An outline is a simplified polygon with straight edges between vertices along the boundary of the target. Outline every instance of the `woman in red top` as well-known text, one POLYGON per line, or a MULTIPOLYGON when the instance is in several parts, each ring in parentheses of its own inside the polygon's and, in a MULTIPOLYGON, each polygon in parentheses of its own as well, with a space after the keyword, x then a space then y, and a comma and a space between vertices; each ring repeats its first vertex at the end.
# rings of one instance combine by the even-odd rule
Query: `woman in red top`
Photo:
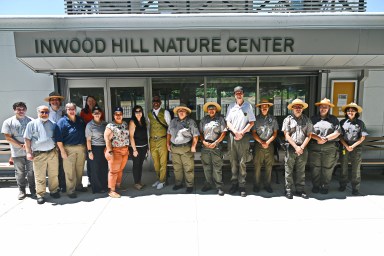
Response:
MULTIPOLYGON (((96 106, 98 106, 97 102, 94 96, 90 96, 89 94, 86 99, 86 103, 85 107, 81 110, 80 115, 80 117, 84 120, 86 124, 92 120, 93 120, 92 111, 92 109, 96 106)), ((104 120, 104 114, 102 111, 101 120, 104 120)))

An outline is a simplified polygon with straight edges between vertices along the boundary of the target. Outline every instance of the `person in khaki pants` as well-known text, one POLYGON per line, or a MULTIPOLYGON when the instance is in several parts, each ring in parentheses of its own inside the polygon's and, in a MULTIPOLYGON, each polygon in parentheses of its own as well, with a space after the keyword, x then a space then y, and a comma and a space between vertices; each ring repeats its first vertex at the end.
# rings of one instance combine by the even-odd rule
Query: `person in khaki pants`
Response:
POLYGON ((67 115, 60 119, 57 124, 58 128, 55 137, 63 159, 63 165, 65 174, 67 194, 69 198, 76 198, 77 196, 76 191, 81 192, 86 192, 87 188, 82 186, 82 179, 86 157, 86 150, 85 143, 86 145, 85 130, 85 123, 81 117, 76 114, 76 103, 67 103, 66 106, 67 115))
POLYGON ((149 142, 151 155, 153 159, 155 172, 157 179, 155 183, 153 183, 152 187, 156 187, 158 189, 162 189, 166 183, 167 167, 168 153, 166 141, 167 134, 167 130, 171 120, 170 112, 161 107, 161 100, 159 96, 153 96, 152 103, 153 109, 148 112, 149 134, 149 142))
POLYGON ((38 204, 43 204, 45 201, 44 197, 46 190, 46 175, 48 172, 48 184, 51 197, 56 198, 60 198, 58 176, 58 170, 59 164, 58 153, 53 139, 56 126, 57 125, 48 119, 49 111, 48 106, 40 106, 37 108, 38 118, 28 123, 24 135, 25 144, 27 159, 33 161, 33 167, 35 175, 36 192, 38 204))
POLYGON ((194 184, 194 154, 196 151, 196 146, 199 134, 198 128, 195 121, 187 116, 192 112, 185 104, 181 104, 173 110, 176 116, 171 122, 167 132, 167 146, 172 155, 172 161, 174 169, 175 179, 175 184, 172 190, 177 190, 182 188, 183 177, 185 176, 185 181, 187 188, 185 193, 192 193, 194 184))

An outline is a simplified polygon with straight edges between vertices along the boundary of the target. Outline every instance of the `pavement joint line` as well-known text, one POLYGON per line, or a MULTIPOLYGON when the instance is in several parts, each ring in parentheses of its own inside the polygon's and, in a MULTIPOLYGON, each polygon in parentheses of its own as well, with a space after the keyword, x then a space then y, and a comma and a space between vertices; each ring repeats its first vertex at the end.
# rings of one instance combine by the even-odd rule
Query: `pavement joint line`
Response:
POLYGON ((18 206, 22 204, 25 199, 21 200, 19 200, 19 202, 15 204, 10 208, 2 214, 1 213, 0 218, 4 216, 14 209, 18 206))
POLYGON ((91 223, 89 228, 87 230, 83 236, 77 244, 71 253, 72 256, 76 251, 78 248, 82 243, 85 238, 91 230, 96 222, 97 222, 100 217, 104 212, 110 203, 112 199, 113 198, 109 198, 109 199, 103 208, 92 223, 91 223))

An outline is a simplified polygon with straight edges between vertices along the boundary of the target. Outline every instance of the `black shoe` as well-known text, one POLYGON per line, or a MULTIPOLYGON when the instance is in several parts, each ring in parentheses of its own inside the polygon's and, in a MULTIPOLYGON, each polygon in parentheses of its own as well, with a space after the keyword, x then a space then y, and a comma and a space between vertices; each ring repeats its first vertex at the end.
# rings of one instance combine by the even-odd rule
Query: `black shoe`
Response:
POLYGON ((359 191, 357 189, 353 189, 352 191, 352 195, 356 195, 355 196, 359 195, 359 191))
POLYGON ((291 191, 286 191, 285 193, 285 197, 288 199, 293 199, 293 196, 291 191))
POLYGON ((260 188, 256 185, 254 185, 253 188, 253 192, 258 193, 260 190, 260 188))
POLYGON ((45 199, 43 197, 39 197, 38 199, 37 197, 37 203, 40 204, 44 204, 45 203, 45 199))
POLYGON ((308 199, 309 198, 305 192, 296 192, 295 194, 298 196, 303 198, 304 199, 308 199))
POLYGON ((187 187, 186 189, 186 193, 189 194, 193 192, 193 187, 187 187))
POLYGON ((174 185, 172 189, 174 190, 178 190, 182 188, 184 186, 180 184, 181 185, 174 185))
POLYGON ((222 189, 218 189, 217 191, 219 196, 224 196, 224 191, 222 189))
POLYGON ((210 185, 206 184, 202 187, 201 191, 204 192, 206 192, 212 189, 212 187, 210 185))
POLYGON ((31 198, 33 199, 37 199, 37 197, 36 193, 31 193, 31 198))
POLYGON ((273 193, 273 189, 269 186, 264 188, 266 189, 265 190, 269 193, 273 193))
POLYGON ((346 186, 344 185, 340 185, 340 188, 339 186, 338 191, 343 192, 346 190, 346 186))
POLYGON ((315 194, 320 192, 320 188, 318 186, 314 186, 312 189, 312 193, 316 193, 315 194))
POLYGON ((53 193, 50 193, 50 195, 51 197, 56 199, 60 198, 60 194, 58 190, 57 192, 53 193))
POLYGON ((247 195, 245 188, 246 187, 240 187, 239 190, 241 198, 242 197, 246 197, 247 195))
POLYGON ((239 187, 238 188, 238 184, 232 184, 232 185, 229 191, 229 194, 233 194, 237 192, 239 187))
POLYGON ((80 188, 76 188, 75 191, 80 192, 87 192, 87 188, 86 187, 82 187, 80 188))
POLYGON ((68 194, 68 197, 73 199, 76 198, 77 198, 77 194, 75 193, 71 193, 73 194, 68 194))
POLYGON ((328 189, 324 188, 321 188, 320 191, 321 194, 328 194, 328 189))

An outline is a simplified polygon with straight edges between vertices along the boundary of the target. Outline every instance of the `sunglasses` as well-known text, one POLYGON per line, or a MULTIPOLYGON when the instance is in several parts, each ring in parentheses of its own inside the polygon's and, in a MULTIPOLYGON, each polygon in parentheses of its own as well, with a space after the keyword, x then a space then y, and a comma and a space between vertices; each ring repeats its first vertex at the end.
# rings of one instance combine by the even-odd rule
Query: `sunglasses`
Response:
POLYGON ((49 114, 49 111, 41 111, 38 113, 43 114, 49 114))

